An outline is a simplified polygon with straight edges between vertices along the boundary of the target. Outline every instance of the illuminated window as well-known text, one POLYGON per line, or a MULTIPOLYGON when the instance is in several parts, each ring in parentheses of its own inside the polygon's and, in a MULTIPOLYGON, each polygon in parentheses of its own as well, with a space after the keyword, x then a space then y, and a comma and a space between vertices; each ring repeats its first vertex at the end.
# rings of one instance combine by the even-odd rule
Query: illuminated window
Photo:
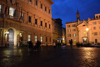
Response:
POLYGON ((0 4, 0 14, 2 10, 2 6, 0 4))
POLYGON ((76 34, 73 34, 74 37, 76 37, 76 34))
POLYGON ((37 42, 37 36, 35 36, 35 42, 37 42))
POLYGON ((43 42, 43 37, 41 35, 41 42, 43 42))
POLYGON ((31 35, 28 35, 28 41, 31 41, 31 35))
POLYGON ((94 30, 96 30, 96 27, 93 27, 94 30))
POLYGON ((71 37, 71 34, 68 34, 68 37, 71 37))
POLYGON ((23 21, 24 19, 24 14, 22 13, 20 13, 20 17, 23 21))
POLYGON ((9 14, 10 16, 14 16, 15 12, 15 9, 10 7, 9 10, 9 14))
POLYGON ((19 36, 22 37, 22 33, 20 33, 19 36))
POLYGON ((96 23, 97 22, 93 22, 94 26, 96 23))
POLYGON ((74 40, 74 44, 76 44, 76 40, 74 40))
POLYGON ((71 32, 71 29, 69 29, 68 32, 71 32))

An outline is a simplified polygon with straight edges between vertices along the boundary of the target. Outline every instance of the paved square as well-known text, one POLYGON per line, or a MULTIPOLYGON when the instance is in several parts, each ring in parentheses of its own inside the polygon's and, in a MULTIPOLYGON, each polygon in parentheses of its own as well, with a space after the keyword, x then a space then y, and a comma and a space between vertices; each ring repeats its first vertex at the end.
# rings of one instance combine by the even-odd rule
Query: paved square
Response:
POLYGON ((5 48, 0 48, 0 67, 100 67, 100 48, 92 47, 73 47, 72 51, 70 48, 71 47, 66 46, 62 46, 60 47, 56 47, 54 50, 54 47, 43 47, 38 51, 36 51, 28 52, 28 47, 21 47, 5 48))

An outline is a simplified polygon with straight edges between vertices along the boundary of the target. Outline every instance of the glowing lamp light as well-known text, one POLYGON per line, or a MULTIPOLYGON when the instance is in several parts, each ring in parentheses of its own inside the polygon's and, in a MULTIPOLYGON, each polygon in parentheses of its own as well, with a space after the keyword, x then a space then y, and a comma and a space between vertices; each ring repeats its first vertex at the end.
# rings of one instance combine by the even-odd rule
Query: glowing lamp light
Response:
POLYGON ((7 34, 9 34, 9 32, 5 32, 5 36, 7 34))
POLYGON ((90 28, 86 28, 86 31, 90 30, 88 29, 90 28))

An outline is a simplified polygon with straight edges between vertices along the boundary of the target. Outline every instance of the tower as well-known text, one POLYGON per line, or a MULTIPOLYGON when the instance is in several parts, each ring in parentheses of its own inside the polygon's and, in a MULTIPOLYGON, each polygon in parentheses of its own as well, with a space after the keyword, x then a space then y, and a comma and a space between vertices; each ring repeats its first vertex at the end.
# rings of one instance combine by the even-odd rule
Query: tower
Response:
POLYGON ((78 9, 77 12, 77 21, 80 20, 80 15, 78 9))

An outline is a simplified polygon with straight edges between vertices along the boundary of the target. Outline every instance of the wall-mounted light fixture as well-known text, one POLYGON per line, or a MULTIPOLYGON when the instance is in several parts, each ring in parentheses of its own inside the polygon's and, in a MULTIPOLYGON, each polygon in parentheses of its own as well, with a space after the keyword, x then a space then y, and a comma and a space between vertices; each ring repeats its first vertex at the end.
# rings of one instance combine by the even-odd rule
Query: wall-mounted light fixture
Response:
POLYGON ((9 34, 9 32, 5 32, 5 35, 9 34))
POLYGON ((19 36, 22 37, 22 33, 19 33, 19 36))

